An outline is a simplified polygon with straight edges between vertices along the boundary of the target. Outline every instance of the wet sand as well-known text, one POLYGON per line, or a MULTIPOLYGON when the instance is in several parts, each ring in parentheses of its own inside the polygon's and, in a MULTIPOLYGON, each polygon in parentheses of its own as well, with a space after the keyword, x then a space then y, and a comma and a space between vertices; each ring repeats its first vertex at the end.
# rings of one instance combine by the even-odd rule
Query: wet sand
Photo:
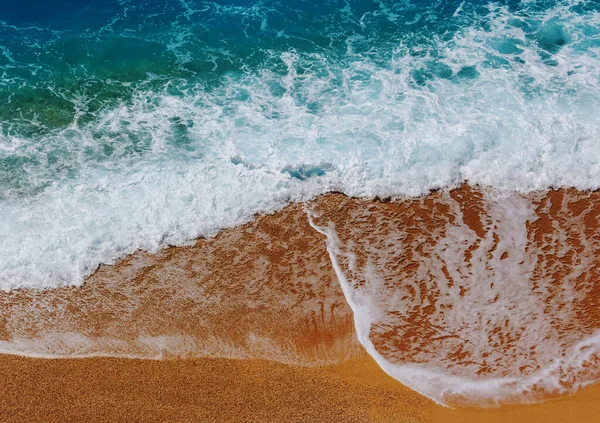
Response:
POLYGON ((491 409, 452 409, 440 406, 403 386, 388 376, 365 354, 341 365, 318 367, 301 367, 259 360, 200 359, 190 360, 142 360, 103 358, 73 359, 33 359, 9 356, 0 356, 0 422, 270 422, 436 422, 458 423, 559 422, 596 423, 600 414, 600 385, 585 389, 573 396, 555 399, 543 404, 510 406, 491 409))
MULTIPOLYGON (((551 399, 540 405, 504 405, 498 409, 464 408, 453 410, 439 406, 387 376, 363 350, 356 336, 352 312, 336 277, 323 235, 310 226, 306 210, 313 210, 316 225, 335 227, 341 247, 337 258, 354 291, 373 287, 372 268, 381 276, 374 292, 381 318, 371 326, 370 339, 388 362, 433 364, 459 376, 528 377, 600 327, 599 309, 600 249, 600 194, 563 190, 497 200, 467 185, 450 192, 434 192, 424 198, 400 201, 352 199, 339 194, 324 195, 307 204, 292 204, 276 214, 259 216, 248 224, 226 230, 186 247, 171 247, 155 253, 139 252, 99 268, 81 287, 0 292, 0 353, 66 358, 43 359, 0 354, 0 421, 203 421, 462 422, 597 421, 600 414, 600 388, 594 386, 564 397, 555 393, 575 392, 580 384, 598 379, 598 355, 592 352, 579 361, 556 368, 550 388, 538 382, 525 398, 518 393, 504 398, 514 402, 551 399), (351 247, 353 256, 342 254, 351 247), (92 358, 99 355, 122 358, 92 358)), ((447 398, 461 404, 482 401, 462 394, 447 398)))

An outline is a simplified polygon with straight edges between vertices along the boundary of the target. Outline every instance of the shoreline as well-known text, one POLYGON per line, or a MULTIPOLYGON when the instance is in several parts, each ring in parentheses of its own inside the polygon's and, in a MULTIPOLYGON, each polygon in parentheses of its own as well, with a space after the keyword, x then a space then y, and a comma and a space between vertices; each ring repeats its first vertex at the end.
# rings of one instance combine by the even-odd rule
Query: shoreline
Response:
MULTIPOLYGON (((347 296, 365 291, 381 309, 376 311, 383 320, 372 322, 369 337, 384 359, 394 362, 431 363, 463 377, 475 374, 499 376, 534 374, 548 358, 548 345, 561 342, 567 346, 596 328, 597 280, 596 249, 600 250, 600 233, 596 216, 600 206, 600 193, 559 190, 508 198, 510 208, 465 184, 451 191, 437 191, 419 199, 386 201, 356 199, 337 194, 324 195, 308 203, 292 204, 277 213, 260 215, 247 224, 222 231, 213 238, 202 238, 189 247, 170 247, 155 253, 138 252, 113 265, 103 265, 80 287, 67 287, 46 291, 22 290, 0 293, 0 351, 54 357, 94 356, 182 359, 197 363, 207 360, 265 360, 304 369, 332 368, 364 359, 365 353, 359 342, 347 296), (547 346, 527 337, 534 331, 507 324, 508 319, 529 319, 533 315, 533 324, 555 332, 547 346), (335 240, 337 270, 352 276, 343 293, 325 244, 335 240), (489 328, 469 327, 469 316, 459 310, 477 310, 488 320, 489 328), (336 227, 335 238, 313 229, 304 208, 311 208, 317 225, 336 227), (504 273, 505 269, 520 269, 533 256, 531 279, 504 273), (496 337, 478 346, 468 340, 492 333, 496 337), (370 289, 372 269, 386 282, 370 289), (438 328, 446 321, 462 324, 444 334, 438 328), (509 275, 522 295, 512 298, 515 287, 501 284, 509 275), (489 307, 499 301, 516 311, 509 313, 489 307), (524 354, 525 348, 539 347, 542 351, 524 354), (572 302, 563 292, 579 292, 572 302), (571 314, 560 314, 566 304, 574 310, 571 314), (486 277, 491 285, 478 291, 486 277), (347 245, 352 245, 352 256, 344 254, 347 245), (496 315, 506 316, 506 321, 494 322, 496 315)), ((559 392, 572 392, 583 383, 597 379, 593 356, 572 373, 577 379, 562 381, 559 392)), ((541 400, 554 401, 556 393, 540 385, 526 392, 491 398, 506 402, 541 400)), ((485 397, 459 390, 449 395, 448 403, 486 405, 485 397)), ((439 401, 438 393, 427 387, 426 395, 439 401)), ((569 362, 563 370, 570 376, 569 362)), ((77 358, 94 361, 103 358, 77 358)))

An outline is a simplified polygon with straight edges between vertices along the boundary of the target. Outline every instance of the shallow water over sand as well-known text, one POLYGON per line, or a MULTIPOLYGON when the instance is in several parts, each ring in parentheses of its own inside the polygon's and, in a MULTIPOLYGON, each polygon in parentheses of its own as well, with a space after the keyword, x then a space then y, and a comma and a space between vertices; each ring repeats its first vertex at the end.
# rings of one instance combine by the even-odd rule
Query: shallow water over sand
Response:
POLYGON ((139 252, 112 266, 103 266, 79 288, 61 288, 47 291, 19 290, 0 294, 0 352, 47 357, 104 355, 152 358, 175 356, 202 357, 259 358, 301 365, 317 365, 343 362, 360 353, 359 341, 387 373, 438 402, 489 404, 499 401, 539 401, 550 395, 568 393, 597 380, 598 344, 595 336, 600 326, 597 311, 600 294, 597 287, 600 237, 597 231, 600 193, 570 190, 504 195, 466 186, 450 191, 437 191, 419 199, 383 201, 353 199, 339 194, 327 194, 308 203, 291 205, 274 214, 257 216, 251 223, 221 232, 215 238, 200 239, 191 247, 171 247, 154 254, 139 252))

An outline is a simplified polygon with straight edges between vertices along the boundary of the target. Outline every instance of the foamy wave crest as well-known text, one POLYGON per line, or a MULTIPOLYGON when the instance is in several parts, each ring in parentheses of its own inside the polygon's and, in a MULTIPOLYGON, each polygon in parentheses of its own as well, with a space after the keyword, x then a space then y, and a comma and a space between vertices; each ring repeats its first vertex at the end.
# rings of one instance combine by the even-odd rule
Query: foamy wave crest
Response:
MULTIPOLYGON (((330 12, 342 22, 314 29, 330 44, 273 29, 278 25, 270 6, 247 8, 188 8, 177 19, 175 35, 157 31, 148 34, 154 43, 166 46, 159 54, 174 58, 178 66, 172 75, 151 73, 134 82, 89 73, 94 62, 71 68, 72 78, 84 78, 85 84, 35 82, 36 75, 47 75, 50 82, 59 77, 43 63, 31 65, 28 51, 67 48, 69 33, 3 25, 5 39, 25 40, 29 48, 20 54, 15 46, 4 48, 2 65, 8 87, 15 87, 2 110, 9 113, 0 136, 0 280, 1 289, 79 284, 98 266, 139 249, 153 251, 168 244, 182 245, 193 239, 248 220, 255 212, 277 210, 291 200, 305 200, 332 189, 356 196, 417 196, 433 188, 456 185, 461 181, 526 192, 551 186, 598 187, 600 158, 597 147, 600 130, 600 13, 588 3, 571 1, 549 6, 542 2, 530 2, 515 8, 467 3, 453 11, 423 10, 423 31, 410 30, 420 18, 419 11, 393 4, 377 13, 337 9, 330 12), (202 33, 192 17, 200 15, 243 21, 247 37, 262 46, 260 59, 246 65, 232 58, 230 70, 222 70, 226 50, 211 50, 219 73, 203 79, 185 67, 193 63, 192 34, 202 33), (257 41, 257 34, 265 34, 270 44, 257 41), (440 21, 424 18, 440 12, 440 21), (344 24, 356 29, 344 33, 344 24)), ((112 42, 131 16, 131 10, 95 34, 112 42)), ((84 39, 95 48, 102 48, 93 37, 84 39)), ((151 69, 162 69, 160 63, 146 62, 151 69)), ((145 54, 142 46, 130 53, 145 54)), ((149 52, 154 44, 144 41, 149 52)))

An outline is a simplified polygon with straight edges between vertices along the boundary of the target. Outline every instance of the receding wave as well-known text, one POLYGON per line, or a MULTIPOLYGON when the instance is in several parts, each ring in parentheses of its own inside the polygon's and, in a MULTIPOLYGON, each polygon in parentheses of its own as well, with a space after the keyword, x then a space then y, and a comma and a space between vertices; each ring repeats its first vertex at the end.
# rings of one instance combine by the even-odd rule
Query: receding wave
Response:
POLYGON ((328 250, 345 295, 353 311, 359 340, 387 373, 440 403, 492 404, 501 401, 536 401, 553 394, 572 392, 597 380, 600 345, 598 318, 598 262, 600 243, 597 218, 600 194, 568 190, 506 195, 477 191, 466 186, 449 192, 441 191, 417 200, 389 203, 352 201, 340 196, 308 207, 312 226, 327 237, 328 250))
POLYGON ((310 227, 301 205, 292 205, 277 214, 262 216, 246 225, 223 231, 213 238, 205 238, 188 247, 170 247, 154 254, 139 252, 124 259, 114 266, 102 266, 80 287, 64 287, 51 290, 22 289, 0 292, 0 352, 38 357, 74 357, 107 356, 149 358, 190 357, 258 358, 302 365, 337 363, 357 355, 359 349, 352 323, 352 314, 341 291, 321 236, 310 227))
POLYGON ((540 401, 557 394, 567 394, 597 381, 600 347, 598 309, 598 262, 600 243, 597 219, 600 193, 562 190, 509 195, 465 186, 452 190, 437 191, 415 200, 357 200, 340 194, 324 195, 308 203, 289 206, 274 214, 260 216, 248 224, 221 232, 216 238, 201 239, 191 247, 172 247, 154 254, 138 252, 113 266, 103 266, 81 287, 49 290, 15 290, 1 294, 0 352, 47 357, 109 355, 146 358, 175 357, 259 358, 303 365, 343 362, 359 353, 359 341, 389 375, 440 403, 488 405, 509 401, 540 401))

